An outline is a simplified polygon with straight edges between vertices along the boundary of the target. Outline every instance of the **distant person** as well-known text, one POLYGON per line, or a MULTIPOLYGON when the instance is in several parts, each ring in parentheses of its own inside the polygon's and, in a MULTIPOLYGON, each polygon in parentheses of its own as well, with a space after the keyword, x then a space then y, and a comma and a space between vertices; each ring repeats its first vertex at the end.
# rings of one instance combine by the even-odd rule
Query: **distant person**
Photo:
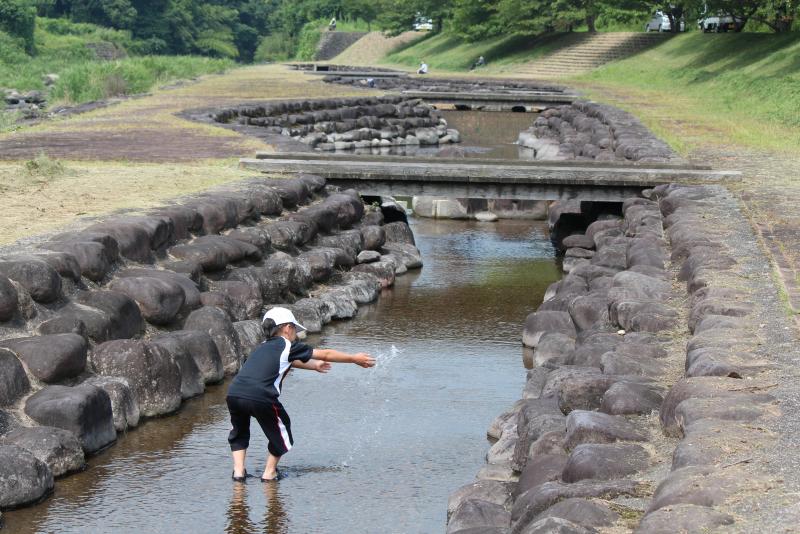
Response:
POLYGON ((485 66, 486 64, 484 57, 481 54, 477 60, 471 67, 470 70, 474 70, 477 68, 485 66))
POLYGON ((279 479, 277 467, 281 457, 291 449, 293 442, 289 417, 279 400, 285 377, 292 367, 326 373, 331 367, 330 362, 353 363, 365 368, 373 367, 376 360, 366 353, 349 354, 331 349, 315 349, 297 340, 297 333, 307 330, 295 318, 292 312, 286 308, 276 307, 268 311, 263 318, 262 325, 268 337, 266 341, 254 349, 233 380, 228 390, 226 400, 230 415, 232 427, 228 439, 232 453, 234 466, 232 476, 235 482, 245 482, 247 475, 245 464, 246 452, 249 445, 251 417, 255 417, 268 441, 268 455, 265 469, 261 477, 262 483, 279 479))
POLYGON ((419 69, 417 70, 417 74, 423 74, 423 75, 428 73, 428 67, 427 63, 423 60, 420 65, 419 69))
POLYGON ((335 31, 337 22, 335 17, 333 17, 330 22, 329 25, 329 31, 335 31))
POLYGON ((367 86, 371 88, 375 88, 376 86, 376 84, 374 78, 367 78, 366 82, 367 86))

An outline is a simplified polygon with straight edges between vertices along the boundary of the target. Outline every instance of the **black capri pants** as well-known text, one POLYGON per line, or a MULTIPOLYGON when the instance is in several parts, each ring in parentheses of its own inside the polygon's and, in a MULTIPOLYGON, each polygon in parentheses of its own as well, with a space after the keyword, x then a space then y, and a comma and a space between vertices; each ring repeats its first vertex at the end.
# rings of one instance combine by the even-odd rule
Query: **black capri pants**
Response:
POLYGON ((226 401, 230 414, 232 429, 228 438, 231 451, 248 449, 250 437, 250 418, 255 417, 268 441, 268 451, 274 456, 278 457, 282 456, 292 448, 293 442, 291 431, 290 418, 280 402, 259 402, 241 398, 228 396, 226 401))

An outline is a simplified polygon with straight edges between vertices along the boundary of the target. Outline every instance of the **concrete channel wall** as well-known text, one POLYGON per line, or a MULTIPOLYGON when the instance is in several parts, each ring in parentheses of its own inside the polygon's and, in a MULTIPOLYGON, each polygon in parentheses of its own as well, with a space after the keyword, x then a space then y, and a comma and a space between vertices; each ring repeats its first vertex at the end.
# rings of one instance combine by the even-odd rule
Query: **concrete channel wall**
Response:
POLYGON ((600 212, 588 227, 563 238, 565 278, 550 287, 538 309, 527 317, 522 337, 529 369, 522 398, 487 429, 492 444, 477 480, 452 493, 448 506, 448 533, 584 533, 607 529, 616 532, 657 533, 729 531, 764 532, 769 524, 796 527, 797 507, 787 482, 797 483, 788 462, 781 462, 780 433, 793 426, 781 417, 780 403, 792 406, 792 393, 780 390, 776 367, 781 357, 769 352, 790 339, 773 291, 747 280, 760 262, 748 224, 725 189, 714 186, 660 186, 622 204, 622 217, 600 212))
POLYGON ((205 386, 237 371, 252 349, 264 340, 260 319, 265 310, 278 303, 291 308, 310 332, 318 332, 326 322, 355 316, 358 306, 376 299, 382 288, 393 284, 395 276, 423 265, 403 212, 400 221, 384 224, 383 211, 366 208, 356 191, 336 191, 317 176, 302 175, 284 180, 257 178, 217 188, 143 214, 112 216, 79 231, 54 236, 36 246, 0 257, 0 510, 38 502, 52 491, 55 478, 83 468, 86 457, 113 444, 118 434, 136 426, 141 418, 166 415, 178 409, 183 400, 203 393, 205 386))

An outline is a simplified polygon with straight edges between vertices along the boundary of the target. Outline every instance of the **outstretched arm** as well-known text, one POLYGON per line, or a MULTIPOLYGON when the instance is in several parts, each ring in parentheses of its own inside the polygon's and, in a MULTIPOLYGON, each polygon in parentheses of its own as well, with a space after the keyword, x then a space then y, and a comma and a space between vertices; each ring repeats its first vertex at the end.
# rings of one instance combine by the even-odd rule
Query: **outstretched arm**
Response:
POLYGON ((327 362, 348 363, 353 363, 365 368, 373 367, 375 364, 375 359, 366 353, 359 353, 351 354, 335 350, 336 349, 313 349, 313 358, 327 362))
POLYGON ((291 367, 300 369, 313 370, 321 373, 325 373, 332 368, 331 367, 330 363, 317 359, 312 358, 308 362, 304 362, 301 360, 294 360, 291 367))

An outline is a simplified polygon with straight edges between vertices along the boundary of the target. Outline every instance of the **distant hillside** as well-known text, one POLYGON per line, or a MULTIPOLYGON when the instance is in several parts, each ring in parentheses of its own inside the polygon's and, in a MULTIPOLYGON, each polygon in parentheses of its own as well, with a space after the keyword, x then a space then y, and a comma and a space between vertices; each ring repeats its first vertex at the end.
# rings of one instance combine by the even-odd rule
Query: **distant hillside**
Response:
POLYGON ((334 62, 342 64, 355 65, 363 65, 367 66, 377 64, 382 61, 385 56, 397 48, 408 44, 414 40, 427 34, 421 32, 411 31, 405 32, 395 37, 387 37, 382 32, 374 31, 364 36, 343 52, 334 58, 334 62))

